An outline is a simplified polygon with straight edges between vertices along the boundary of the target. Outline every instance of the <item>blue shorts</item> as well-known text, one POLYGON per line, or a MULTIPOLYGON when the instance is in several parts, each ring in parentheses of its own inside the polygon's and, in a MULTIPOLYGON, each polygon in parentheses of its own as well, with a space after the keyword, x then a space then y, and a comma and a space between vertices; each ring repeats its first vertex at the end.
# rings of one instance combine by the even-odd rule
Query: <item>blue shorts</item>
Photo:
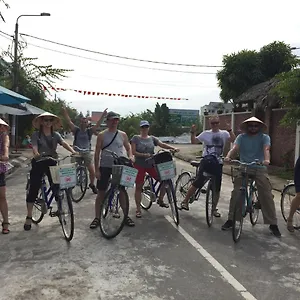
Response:
POLYGON ((297 160, 294 171, 294 180, 296 193, 300 193, 300 156, 297 160))

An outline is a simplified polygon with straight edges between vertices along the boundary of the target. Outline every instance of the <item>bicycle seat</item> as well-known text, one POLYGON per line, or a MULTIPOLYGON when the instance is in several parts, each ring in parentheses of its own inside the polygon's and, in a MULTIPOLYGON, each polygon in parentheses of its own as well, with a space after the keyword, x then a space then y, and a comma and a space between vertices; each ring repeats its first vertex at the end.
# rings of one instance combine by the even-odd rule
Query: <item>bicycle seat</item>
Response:
POLYGON ((198 167, 200 164, 200 162, 196 161, 191 161, 190 164, 194 167, 198 167))

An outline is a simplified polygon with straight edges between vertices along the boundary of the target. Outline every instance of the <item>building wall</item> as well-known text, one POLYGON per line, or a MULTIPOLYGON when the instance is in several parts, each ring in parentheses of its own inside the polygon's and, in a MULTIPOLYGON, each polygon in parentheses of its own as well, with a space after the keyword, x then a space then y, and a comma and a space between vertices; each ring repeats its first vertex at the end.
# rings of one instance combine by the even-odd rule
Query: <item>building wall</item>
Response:
MULTIPOLYGON (((267 132, 270 136, 272 145, 271 148, 271 164, 275 166, 281 167, 285 167, 287 166, 292 168, 294 164, 295 151, 296 137, 296 127, 288 128, 280 125, 280 121, 283 117, 286 111, 287 110, 281 109, 275 109, 265 112, 265 122, 268 127, 268 132, 267 132)), ((228 128, 227 124, 231 124, 232 118, 233 116, 233 124, 232 128, 235 134, 237 135, 241 133, 239 127, 242 122, 252 116, 252 113, 248 112, 238 112, 230 114, 219 115, 220 121, 220 128, 224 129, 228 128)), ((209 116, 205 116, 205 129, 209 129, 209 116)), ((224 154, 227 154, 230 145, 226 145, 224 150, 224 154)))

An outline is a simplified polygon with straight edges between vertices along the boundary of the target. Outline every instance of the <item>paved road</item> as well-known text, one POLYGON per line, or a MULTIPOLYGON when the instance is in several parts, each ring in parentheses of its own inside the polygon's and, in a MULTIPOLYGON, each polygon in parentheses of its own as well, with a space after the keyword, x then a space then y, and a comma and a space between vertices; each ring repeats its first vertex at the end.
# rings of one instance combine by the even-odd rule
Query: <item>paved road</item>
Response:
MULTIPOLYGON (((47 300, 58 299, 83 299, 87 300, 104 299, 175 299, 228 299, 232 300, 245 299, 276 299, 295 300, 300 298, 300 268, 299 245, 300 231, 291 236, 285 229, 278 210, 278 215, 283 235, 281 241, 270 235, 266 226, 262 225, 262 218, 254 229, 248 221, 245 226, 242 239, 238 245, 233 244, 230 232, 221 232, 220 227, 225 220, 232 185, 229 177, 224 176, 220 209, 223 215, 221 219, 216 220, 212 228, 208 229, 206 224, 203 204, 199 201, 192 204, 190 212, 181 212, 180 228, 176 229, 170 219, 170 210, 160 208, 155 205, 138 220, 134 228, 126 227, 116 239, 108 241, 101 236, 99 230, 91 231, 88 226, 93 217, 93 206, 95 197, 89 190, 82 202, 74 205, 76 217, 74 240, 69 244, 65 242, 57 219, 46 217, 39 226, 34 226, 30 232, 23 232, 23 224, 25 216, 24 190, 27 168, 18 170, 8 181, 8 194, 11 222, 11 234, 0 236, 0 300, 43 299, 47 300)), ((177 161, 178 170, 191 168, 185 162, 177 161)), ((131 202, 131 213, 134 220, 133 190, 130 190, 131 202)), ((275 194, 278 209, 279 194, 275 194)))

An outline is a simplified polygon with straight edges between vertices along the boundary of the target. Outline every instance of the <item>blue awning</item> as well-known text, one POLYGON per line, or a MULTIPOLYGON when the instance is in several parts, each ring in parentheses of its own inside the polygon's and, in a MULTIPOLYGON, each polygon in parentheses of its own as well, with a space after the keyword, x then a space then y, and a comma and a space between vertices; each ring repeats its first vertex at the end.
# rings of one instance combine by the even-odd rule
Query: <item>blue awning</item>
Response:
POLYGON ((17 104, 25 102, 31 101, 30 99, 24 96, 10 90, 4 87, 0 86, 0 104, 17 104))

